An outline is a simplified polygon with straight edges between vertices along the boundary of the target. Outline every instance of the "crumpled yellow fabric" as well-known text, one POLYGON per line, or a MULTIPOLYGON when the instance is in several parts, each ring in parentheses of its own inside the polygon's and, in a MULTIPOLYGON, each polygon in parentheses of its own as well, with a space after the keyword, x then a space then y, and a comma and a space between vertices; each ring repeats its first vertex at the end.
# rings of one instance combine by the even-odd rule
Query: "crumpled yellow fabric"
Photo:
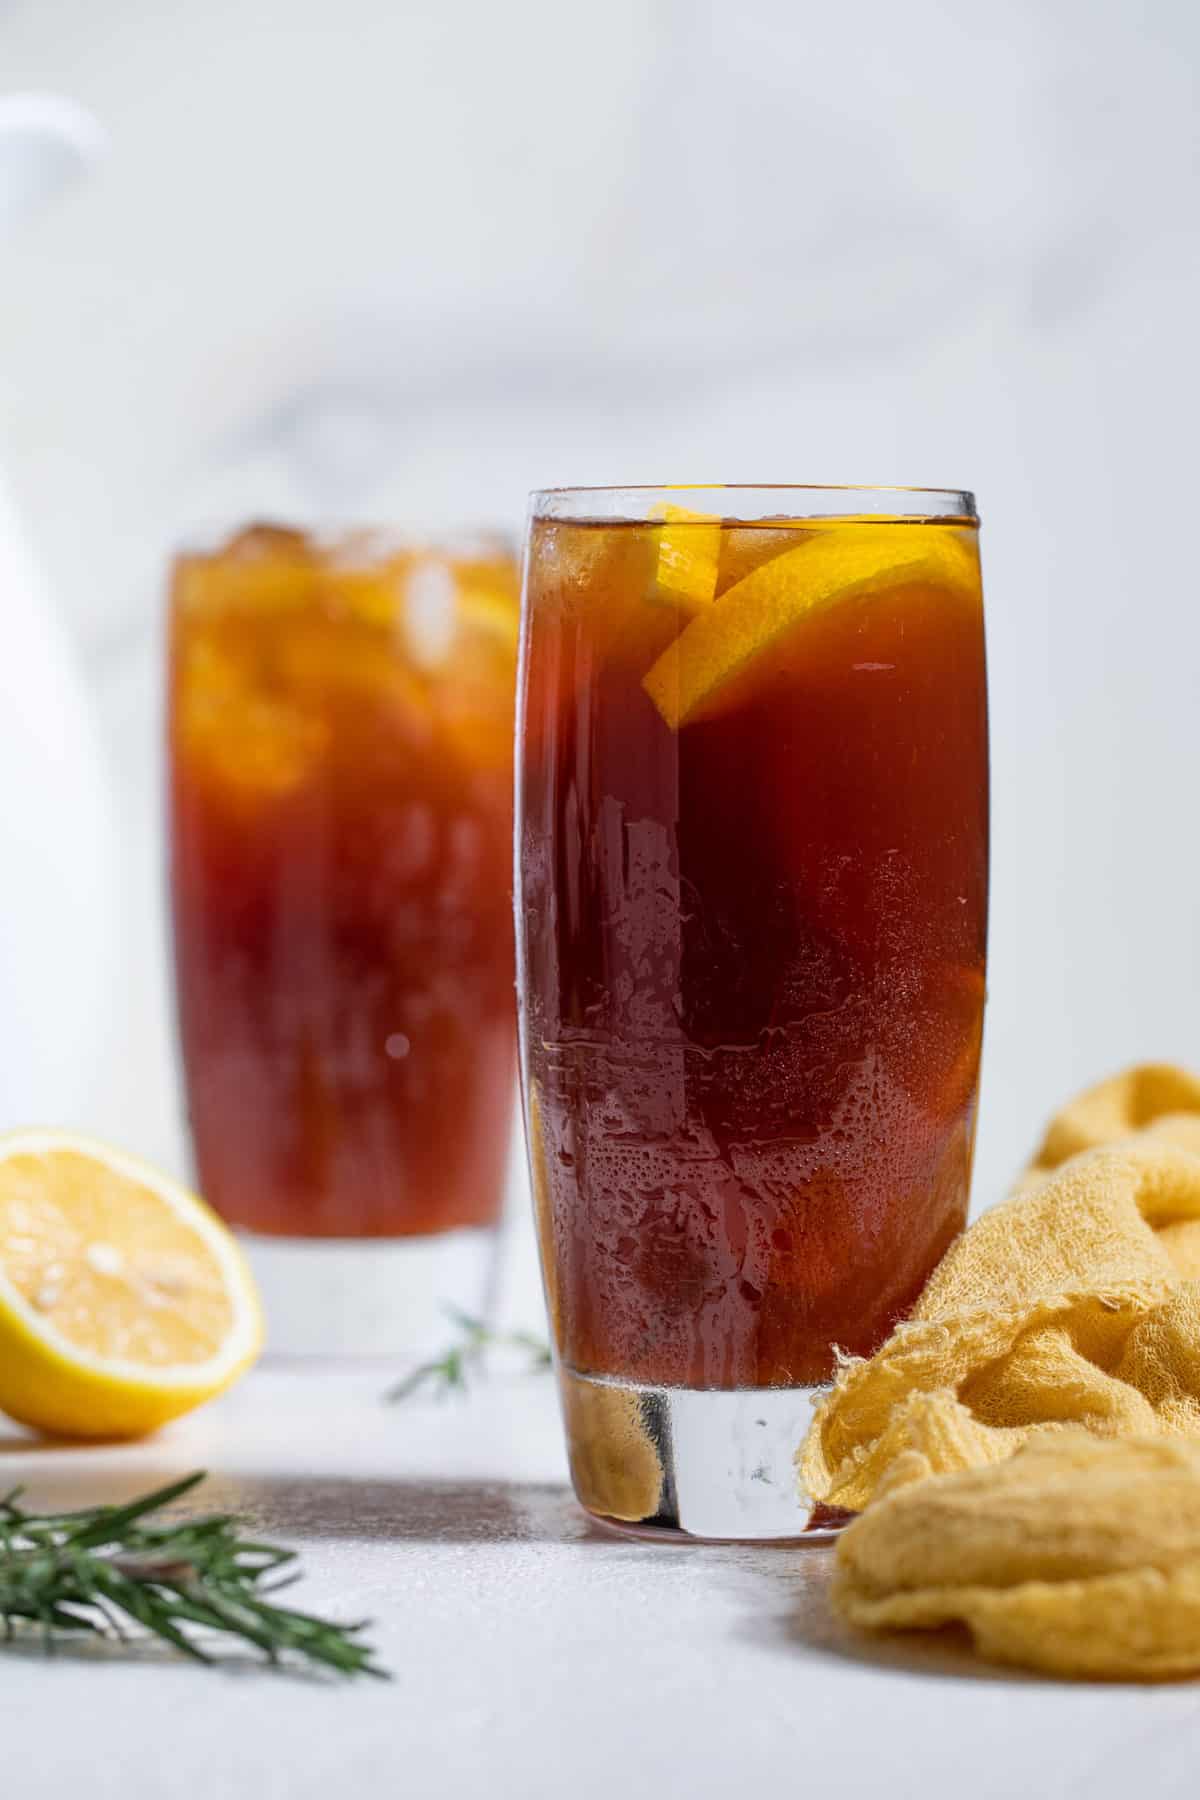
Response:
POLYGON ((1003 1464, 912 1483, 898 1462, 870 1508, 840 1536, 831 1600, 838 1611, 856 1625, 878 1629, 966 1624, 981 1655, 1062 1675, 1151 1680, 1200 1672, 1200 1446, 1176 1440, 1103 1440, 1069 1429, 1029 1442, 1003 1464))
POLYGON ((1000 1462, 1028 1440, 1075 1424, 1107 1437, 1176 1435, 1200 1440, 1200 1080, 1175 1067, 1140 1066, 1085 1092, 1053 1118, 1036 1156, 1007 1201, 981 1216, 943 1257, 913 1312, 873 1357, 844 1363, 798 1455, 801 1485, 811 1498, 857 1511, 869 1504, 889 1470, 909 1481, 1000 1462))

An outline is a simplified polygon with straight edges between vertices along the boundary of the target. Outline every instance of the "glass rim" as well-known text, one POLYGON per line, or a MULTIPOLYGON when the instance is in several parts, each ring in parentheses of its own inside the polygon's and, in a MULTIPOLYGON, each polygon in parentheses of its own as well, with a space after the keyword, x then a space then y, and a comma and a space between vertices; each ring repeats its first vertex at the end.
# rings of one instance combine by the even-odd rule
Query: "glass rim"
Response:
POLYGON ((224 560, 240 539, 257 532, 296 537, 319 558, 347 558, 347 566, 369 567, 402 553, 427 559, 484 560, 497 556, 519 560, 521 542, 516 527, 464 522, 434 528, 334 512, 315 512, 302 518, 286 510, 261 509, 256 514, 204 517, 179 533, 167 550, 170 563, 186 560, 224 560))
POLYGON ((531 518, 583 522, 654 522, 651 506, 689 505, 727 520, 749 523, 769 522, 771 518, 860 518, 871 515, 902 520, 937 519, 979 524, 974 492, 963 488, 890 484, 818 483, 685 483, 681 484, 569 485, 534 490, 528 498, 531 518), (779 496, 805 496, 805 505, 780 511, 779 496), (732 506, 720 503, 716 496, 736 496, 732 506), (698 505, 698 496, 712 497, 707 506, 698 505), (855 497, 860 504, 851 507, 848 497, 855 497))

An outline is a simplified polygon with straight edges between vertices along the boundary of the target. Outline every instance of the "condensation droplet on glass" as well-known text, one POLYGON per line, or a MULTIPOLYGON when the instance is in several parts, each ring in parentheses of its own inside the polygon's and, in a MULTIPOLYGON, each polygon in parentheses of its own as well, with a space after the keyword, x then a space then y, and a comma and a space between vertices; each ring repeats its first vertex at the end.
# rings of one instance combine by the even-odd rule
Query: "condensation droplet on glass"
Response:
POLYGON ((403 1033, 396 1032, 389 1035, 385 1041, 385 1051, 389 1058, 400 1061, 408 1055, 411 1047, 410 1039, 403 1033))

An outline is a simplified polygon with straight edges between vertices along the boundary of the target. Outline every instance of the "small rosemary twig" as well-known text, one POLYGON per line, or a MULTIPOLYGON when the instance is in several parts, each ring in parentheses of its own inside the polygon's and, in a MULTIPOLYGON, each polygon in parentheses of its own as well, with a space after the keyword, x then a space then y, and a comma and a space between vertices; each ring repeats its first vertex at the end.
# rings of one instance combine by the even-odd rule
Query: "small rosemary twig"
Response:
POLYGON ((529 1356, 528 1371, 532 1372, 550 1367, 551 1355, 548 1344, 534 1334, 519 1330, 496 1330, 485 1321, 447 1305, 444 1309, 462 1335, 441 1354, 417 1366, 386 1392, 384 1399, 391 1403, 402 1401, 424 1386, 430 1385, 439 1399, 454 1392, 463 1393, 468 1389, 471 1371, 481 1369, 489 1349, 506 1348, 518 1350, 529 1356))
POLYGON ((20 1489, 0 1500, 0 1636, 11 1641, 23 1627, 38 1627, 49 1651, 61 1637, 89 1636, 127 1645, 136 1640, 135 1626, 201 1663, 216 1660, 192 1629, 249 1643, 271 1664, 314 1663, 348 1674, 384 1675, 360 1635, 366 1624, 341 1625, 276 1604, 270 1597, 286 1582, 271 1578, 295 1560, 295 1552, 240 1536, 238 1521, 227 1514, 150 1524, 149 1517, 196 1488, 205 1475, 195 1473, 125 1504, 39 1515, 19 1506, 20 1489))

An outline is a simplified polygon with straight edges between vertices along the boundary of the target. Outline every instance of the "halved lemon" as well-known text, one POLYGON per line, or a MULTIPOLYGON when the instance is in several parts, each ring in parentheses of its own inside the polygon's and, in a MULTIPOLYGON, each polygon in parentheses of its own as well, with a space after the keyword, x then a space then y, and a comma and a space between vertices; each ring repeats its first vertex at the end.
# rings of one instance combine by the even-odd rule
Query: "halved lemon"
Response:
POLYGON ((226 1389, 255 1359, 262 1342, 261 1312, 252 1277, 230 1232, 203 1202, 166 1176, 103 1144, 62 1131, 26 1130, 0 1136, 0 1410, 44 1432, 83 1439, 142 1436, 226 1389))
POLYGON ((721 521, 716 517, 669 504, 660 509, 664 524, 660 532, 655 580, 657 591, 691 612, 698 612, 713 602, 718 579, 722 532, 721 521))
POLYGON ((803 617, 865 591, 925 580, 969 590, 976 551, 956 529, 942 525, 878 524, 817 531, 797 547, 764 563, 728 588, 716 602, 701 609, 652 666, 642 683, 667 724, 675 730, 699 714, 721 689, 803 617))

